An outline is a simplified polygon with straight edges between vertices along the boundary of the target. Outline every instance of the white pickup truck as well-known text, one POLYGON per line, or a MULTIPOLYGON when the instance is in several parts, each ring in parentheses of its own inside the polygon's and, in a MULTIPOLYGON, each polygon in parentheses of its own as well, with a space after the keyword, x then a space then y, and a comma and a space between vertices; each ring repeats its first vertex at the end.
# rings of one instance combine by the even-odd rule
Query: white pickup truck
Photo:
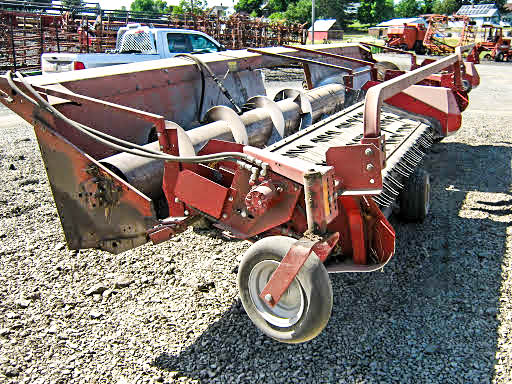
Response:
POLYGON ((226 50, 222 45, 208 35, 197 31, 165 28, 152 28, 138 24, 130 24, 126 27, 120 28, 117 34, 116 49, 106 53, 91 53, 87 54, 77 53, 46 53, 42 55, 41 61, 43 74, 77 70, 122 64, 168 58, 172 57, 179 53, 191 53, 195 54, 216 52, 226 50))

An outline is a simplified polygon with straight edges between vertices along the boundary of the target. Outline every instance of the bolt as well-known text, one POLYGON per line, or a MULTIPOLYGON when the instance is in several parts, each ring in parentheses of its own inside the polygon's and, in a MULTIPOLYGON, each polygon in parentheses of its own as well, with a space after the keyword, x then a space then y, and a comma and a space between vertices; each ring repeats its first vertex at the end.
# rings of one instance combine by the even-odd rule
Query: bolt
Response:
POLYGON ((226 219, 228 216, 225 212, 222 216, 223 219, 226 219))
POLYGON ((232 202, 234 199, 231 195, 228 199, 228 201, 232 202))
POLYGON ((373 168, 374 170, 374 168, 373 164, 369 163, 368 165, 367 163, 366 169, 367 171, 371 171, 373 168))
POLYGON ((371 148, 367 148, 365 151, 365 155, 368 156, 372 156, 373 154, 373 150, 371 148))
POLYGON ((189 215, 189 211, 187 210, 185 210, 184 213, 185 216, 188 216, 189 215))
POLYGON ((246 211, 243 211, 239 214, 244 218, 246 218, 248 216, 246 211))
POLYGON ((175 197, 174 201, 175 203, 179 203, 180 202, 179 198, 175 197))
POLYGON ((271 294, 267 293, 265 296, 265 300, 268 302, 272 302, 273 299, 271 294))
POLYGON ((373 184, 375 183, 375 180, 374 179, 370 179, 370 183, 373 184))

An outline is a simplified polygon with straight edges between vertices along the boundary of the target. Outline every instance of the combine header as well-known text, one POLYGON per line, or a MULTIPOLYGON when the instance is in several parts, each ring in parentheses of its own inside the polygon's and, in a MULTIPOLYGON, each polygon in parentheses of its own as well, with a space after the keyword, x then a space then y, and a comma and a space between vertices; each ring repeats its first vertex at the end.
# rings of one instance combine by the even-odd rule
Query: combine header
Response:
POLYGON ((276 340, 289 343, 305 342, 319 334, 328 322, 333 304, 333 293, 328 273, 377 271, 387 264, 395 252, 395 233, 387 218, 395 209, 407 220, 423 220, 430 209, 430 180, 427 172, 418 167, 434 141, 457 131, 461 125, 461 113, 469 102, 464 80, 478 86, 478 76, 471 62, 463 65, 460 47, 456 54, 418 67, 414 61, 411 72, 386 72, 384 83, 377 80, 374 58, 363 46, 316 47, 319 51, 303 47, 262 49, 257 52, 233 51, 149 62, 69 73, 28 78, 9 73, 0 79, 1 102, 34 126, 67 243, 71 249, 96 248, 117 254, 151 241, 158 245, 202 219, 233 237, 255 242, 245 254, 237 272, 240 295, 245 311, 260 330, 276 340), (272 99, 266 96, 260 69, 299 61, 303 66, 309 90, 283 89, 272 99))

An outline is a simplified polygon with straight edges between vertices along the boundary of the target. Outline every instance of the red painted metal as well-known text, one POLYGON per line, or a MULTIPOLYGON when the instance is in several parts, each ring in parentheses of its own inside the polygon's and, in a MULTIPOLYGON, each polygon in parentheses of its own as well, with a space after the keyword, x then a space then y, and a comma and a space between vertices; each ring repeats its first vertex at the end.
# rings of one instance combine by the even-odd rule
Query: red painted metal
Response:
POLYGON ((174 194, 178 199, 186 204, 215 218, 220 218, 222 212, 223 206, 228 194, 229 189, 220 185, 189 170, 179 172, 174 190, 174 194))
MULTIPOLYGON (((346 194, 369 195, 381 193, 382 187, 382 162, 380 145, 376 146, 372 144, 360 144, 350 146, 329 148, 326 154, 326 158, 327 164, 333 166, 337 180, 339 180, 341 192, 346 194)), ((380 138, 376 139, 380 142, 380 138)))
POLYGON ((273 273, 266 285, 260 294, 260 298, 266 302, 269 306, 274 307, 279 301, 281 297, 295 278, 303 265, 310 256, 312 252, 319 253, 318 257, 324 262, 337 243, 339 238, 339 233, 334 233, 325 238, 320 241, 313 241, 306 237, 301 239, 294 243, 286 255, 281 261, 278 267, 273 273))
POLYGON ((442 128, 440 134, 444 136, 448 136, 456 131, 460 128, 462 121, 461 113, 455 96, 452 91, 446 88, 418 86, 412 86, 406 90, 390 98, 386 99, 386 103, 416 114, 433 118, 440 122, 442 128))
POLYGON ((279 194, 277 188, 283 189, 279 185, 276 189, 276 185, 272 183, 267 181, 255 186, 254 186, 246 196, 245 201, 247 208, 253 215, 258 216, 262 215, 274 205, 279 199, 279 194))
POLYGON ((347 215, 348 226, 352 251, 352 259, 355 264, 360 264, 362 265, 367 263, 367 249, 365 235, 365 228, 361 208, 360 197, 350 196, 343 196, 338 199, 338 203, 342 205, 347 215))

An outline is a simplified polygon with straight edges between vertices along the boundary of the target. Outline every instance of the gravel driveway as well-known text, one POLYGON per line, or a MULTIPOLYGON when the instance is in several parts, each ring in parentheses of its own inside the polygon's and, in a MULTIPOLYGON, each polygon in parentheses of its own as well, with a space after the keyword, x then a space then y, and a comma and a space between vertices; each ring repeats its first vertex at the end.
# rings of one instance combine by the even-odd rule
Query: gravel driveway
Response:
POLYGON ((189 231, 160 246, 146 245, 117 256, 94 250, 71 252, 67 249, 32 129, 6 110, 0 109, 0 260, 0 383, 238 383, 510 383, 512 379, 512 199, 511 187, 512 135, 512 65, 483 64, 479 68, 483 84, 471 94, 471 105, 465 113, 462 132, 435 145, 425 165, 432 175, 432 213, 423 224, 406 224, 391 220, 397 232, 397 254, 383 271, 370 274, 332 275, 334 302, 332 318, 323 333, 311 342, 297 346, 278 343, 262 335, 249 321, 237 296, 236 267, 249 242, 227 241, 207 231, 189 231))

